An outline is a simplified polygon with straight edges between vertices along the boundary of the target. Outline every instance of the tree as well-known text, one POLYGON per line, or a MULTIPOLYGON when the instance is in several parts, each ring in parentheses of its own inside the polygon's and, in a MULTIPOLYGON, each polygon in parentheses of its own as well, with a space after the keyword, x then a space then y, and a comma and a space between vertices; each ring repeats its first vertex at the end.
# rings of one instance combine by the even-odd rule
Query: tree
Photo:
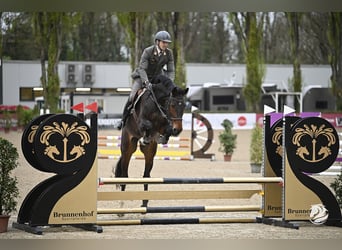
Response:
POLYGON ((246 72, 247 82, 243 89, 243 93, 245 97, 247 104, 247 108, 249 111, 258 112, 260 111, 260 105, 261 87, 264 75, 265 75, 265 69, 264 65, 260 51, 261 42, 263 25, 263 21, 264 15, 259 16, 259 23, 256 12, 238 13, 235 12, 230 14, 230 19, 234 26, 235 31, 241 43, 242 49, 244 53, 246 64, 246 72))
MULTIPOLYGON (((38 46, 40 50, 40 54, 41 74, 40 82, 44 90, 43 94, 44 96, 44 100, 47 100, 47 94, 48 96, 46 89, 47 84, 46 71, 46 66, 45 64, 47 51, 46 53, 47 40, 46 38, 47 34, 47 32, 45 26, 46 20, 45 22, 45 17, 44 13, 40 12, 37 13, 33 13, 33 23, 34 29, 35 41, 38 46)), ((47 105, 46 101, 44 105, 47 105)))
POLYGON ((144 28, 147 23, 150 23, 147 21, 148 15, 149 17, 148 13, 140 12, 121 12, 116 14, 126 34, 126 42, 128 45, 130 57, 130 63, 132 71, 136 68, 139 63, 140 58, 144 47, 144 36, 147 36, 144 28))
POLYGON ((61 53, 61 59, 84 61, 126 61, 127 57, 121 49, 125 47, 123 40, 122 27, 119 23, 117 16, 113 13, 107 12, 102 13, 84 12, 86 13, 81 13, 76 25, 70 30, 70 32, 66 38, 67 43, 65 47, 65 54, 61 53))
POLYGON ((329 14, 329 19, 327 32, 327 36, 329 44, 329 62, 331 67, 332 73, 330 78, 332 86, 332 90, 336 97, 336 107, 338 111, 342 111, 342 54, 341 56, 342 50, 342 13, 333 12, 329 14))
POLYGON ((184 13, 174 12, 172 16, 172 24, 174 37, 173 40, 173 51, 175 63, 175 82, 178 86, 183 87, 187 86, 186 85, 186 76, 185 63, 184 42, 184 35, 186 15, 188 14, 184 13))
POLYGON ((96 32, 95 23, 95 15, 97 15, 93 12, 87 12, 82 15, 82 19, 81 24, 78 29, 79 31, 79 45, 81 49, 82 60, 88 61, 93 60, 94 57, 96 53, 95 48, 95 30, 96 32))
POLYGON ((173 52, 175 63, 175 83, 179 86, 184 87, 187 81, 186 78, 186 59, 191 52, 191 48, 193 48, 193 42, 197 33, 199 27, 200 22, 199 13, 191 12, 172 12, 164 14, 164 20, 159 18, 156 20, 157 24, 163 22, 168 25, 168 20, 171 20, 171 26, 170 30, 173 38, 173 42, 171 46, 173 50, 173 52))
MULTIPOLYGON (((291 55, 293 67, 293 77, 291 80, 294 92, 301 92, 302 88, 301 64, 300 60, 299 49, 300 45, 300 41, 299 36, 300 38, 299 29, 302 16, 302 14, 301 13, 293 12, 288 12, 286 14, 288 21, 289 27, 290 41, 291 55)), ((294 102, 295 108, 298 113, 299 110, 299 105, 300 105, 296 97, 294 97, 294 102)))
POLYGON ((275 12, 273 13, 265 13, 265 23, 263 31, 263 44, 261 49, 265 63, 274 64, 287 64, 291 63, 289 43, 289 37, 287 29, 287 20, 283 12, 275 12))
POLYGON ((300 36, 301 40, 300 45, 300 55, 302 64, 328 64, 328 51, 329 43, 328 45, 327 35, 328 19, 329 13, 317 12, 302 13, 301 24, 301 32, 300 36))
POLYGON ((46 109, 48 108, 53 113, 57 111, 58 107, 60 92, 60 82, 58 74, 58 65, 60 57, 62 45, 63 34, 67 28, 70 22, 71 14, 59 12, 36 12, 32 15, 36 40, 36 41, 40 49, 40 58, 42 75, 41 76, 41 84, 43 88, 43 94, 45 102, 44 104, 46 109), (45 65, 46 57, 48 61, 47 69, 45 65))
POLYGON ((2 17, 2 27, 1 27, 3 34, 2 47, 3 45, 3 54, 4 58, 16 60, 20 59, 23 60, 27 60, 38 59, 39 55, 38 51, 35 45, 32 41, 34 40, 34 35, 32 34, 31 19, 31 14, 26 12, 22 13, 3 12, 2 17))

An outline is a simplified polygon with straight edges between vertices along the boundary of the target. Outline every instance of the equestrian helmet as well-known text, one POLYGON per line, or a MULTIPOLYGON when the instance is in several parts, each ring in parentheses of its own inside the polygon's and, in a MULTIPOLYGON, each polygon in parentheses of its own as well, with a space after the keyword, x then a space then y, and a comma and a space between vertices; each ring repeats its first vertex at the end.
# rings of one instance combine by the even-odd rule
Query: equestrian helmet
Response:
POLYGON ((171 43, 172 41, 171 42, 171 37, 169 33, 166 31, 160 31, 156 33, 155 37, 155 41, 158 40, 165 42, 171 43))

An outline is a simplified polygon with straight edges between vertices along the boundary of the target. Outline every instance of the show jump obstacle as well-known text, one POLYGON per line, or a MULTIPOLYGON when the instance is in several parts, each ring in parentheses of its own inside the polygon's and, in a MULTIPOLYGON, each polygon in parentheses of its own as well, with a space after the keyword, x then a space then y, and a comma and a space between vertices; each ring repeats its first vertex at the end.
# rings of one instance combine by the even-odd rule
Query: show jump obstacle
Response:
MULTIPOLYGON (((191 138, 181 137, 170 137, 168 144, 158 144, 158 150, 154 160, 177 160, 186 161, 193 160, 197 158, 205 158, 215 160, 215 154, 207 152, 211 146, 213 142, 214 135, 212 127, 209 121, 203 116, 197 112, 192 112, 191 131, 191 138), (195 125, 200 124, 200 127, 195 125)), ((100 135, 98 137, 98 159, 103 159, 118 160, 120 157, 121 136, 113 135, 106 136, 100 135)), ((133 154, 132 159, 137 159, 144 160, 144 155, 138 150, 133 154)))
POLYGON ((335 160, 339 149, 338 134, 332 125, 320 117, 300 117, 293 114, 265 114, 264 123, 264 177, 181 178, 97 178, 97 145, 98 141, 97 128, 97 113, 90 115, 90 127, 84 120, 84 114, 72 115, 68 114, 42 115, 33 120, 25 130, 22 137, 22 152, 31 166, 40 171, 56 174, 40 183, 29 192, 21 205, 17 220, 12 227, 42 235, 44 226, 71 225, 102 233, 102 225, 158 224, 256 222, 298 228, 296 221, 310 221, 314 223, 341 227, 341 211, 335 197, 327 187, 312 176, 329 168, 335 160), (147 207, 129 208, 102 208, 98 205, 103 201, 147 200, 182 200, 193 199, 197 200, 212 199, 247 199, 256 194, 262 195, 261 205, 189 206, 147 207), (220 212, 225 215, 231 212, 253 212, 260 212, 261 217, 251 218, 228 218, 220 216, 215 218, 161 218, 149 217, 149 213, 203 213, 220 212), (178 190, 170 191, 170 189, 146 191, 101 191, 99 186, 124 184, 131 185, 147 184, 162 187, 168 185, 177 184, 178 190), (125 214, 128 218, 133 213, 145 213, 144 219, 126 219, 122 217, 112 220, 99 219, 101 215, 125 214), (207 185, 220 187, 220 189, 209 190, 183 190, 178 187, 182 185, 207 185), (261 188, 249 189, 239 189, 223 188, 225 184, 234 185, 247 184, 259 184, 261 188))

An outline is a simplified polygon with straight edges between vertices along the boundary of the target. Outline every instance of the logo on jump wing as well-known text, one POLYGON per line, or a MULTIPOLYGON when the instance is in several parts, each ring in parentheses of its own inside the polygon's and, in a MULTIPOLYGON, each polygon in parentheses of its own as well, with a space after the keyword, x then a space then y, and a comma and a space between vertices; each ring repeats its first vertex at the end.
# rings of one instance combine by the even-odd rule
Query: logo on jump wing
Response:
POLYGON ((328 211, 323 204, 315 204, 311 206, 310 218, 310 222, 316 225, 320 225, 325 223, 327 220, 329 215, 328 211))
POLYGON ((272 136, 272 144, 273 142, 276 146, 277 145, 276 151, 275 153, 279 155, 281 158, 283 155, 283 153, 284 149, 282 143, 282 138, 283 128, 281 127, 276 127, 275 130, 274 134, 272 136))
POLYGON ((309 126, 304 124, 304 128, 296 128, 295 133, 292 139, 292 143, 297 146, 296 155, 305 161, 313 163, 320 162, 331 155, 331 151, 330 147, 337 142, 333 132, 333 128, 326 128, 324 124, 319 127, 313 125, 309 126), (325 141, 326 145, 322 145, 322 143, 318 143, 319 138, 325 138, 326 142, 325 141), (302 139, 309 139, 307 144, 303 145, 302 139))
POLYGON ((44 126, 44 130, 40 137, 40 142, 46 146, 44 152, 44 154, 53 160, 57 162, 65 163, 74 161, 80 157, 85 154, 84 145, 90 143, 90 136, 87 131, 87 126, 78 126, 78 122, 74 122, 70 127, 67 123, 62 122, 61 125, 56 122, 53 123, 54 126, 44 126), (72 135, 77 135, 81 145, 75 145, 68 151, 69 137, 72 135), (55 145, 51 145, 49 140, 52 135, 58 135, 59 141, 63 143, 61 143, 62 147, 58 147, 55 145), (58 159, 57 156, 61 156, 58 159))

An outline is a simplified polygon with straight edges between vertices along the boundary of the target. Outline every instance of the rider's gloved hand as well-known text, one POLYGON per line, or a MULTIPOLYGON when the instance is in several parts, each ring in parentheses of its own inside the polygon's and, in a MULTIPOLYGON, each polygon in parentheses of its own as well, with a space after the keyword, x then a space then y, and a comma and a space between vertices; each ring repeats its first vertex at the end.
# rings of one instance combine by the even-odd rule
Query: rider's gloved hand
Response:
POLYGON ((144 86, 149 90, 151 90, 152 89, 152 85, 147 79, 144 83, 144 86))

